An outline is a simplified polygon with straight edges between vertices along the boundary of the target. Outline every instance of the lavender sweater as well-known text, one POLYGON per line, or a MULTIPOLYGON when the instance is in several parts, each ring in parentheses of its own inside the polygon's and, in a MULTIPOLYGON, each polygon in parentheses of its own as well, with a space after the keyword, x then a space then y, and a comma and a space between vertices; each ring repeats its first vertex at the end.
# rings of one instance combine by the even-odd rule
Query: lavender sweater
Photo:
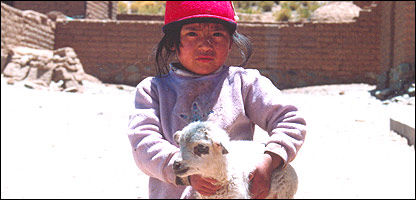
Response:
POLYGON ((175 198, 186 197, 189 187, 176 185, 172 167, 173 161, 177 158, 179 150, 173 139, 173 134, 184 127, 192 121, 198 120, 205 121, 214 121, 227 132, 232 140, 253 140, 255 124, 268 132, 271 136, 266 145, 267 151, 277 154, 285 161, 283 167, 293 160, 303 143, 306 132, 305 127, 305 120, 299 116, 296 107, 287 103, 280 91, 272 84, 270 80, 263 76, 256 70, 224 66, 215 73, 204 76, 200 76, 176 69, 171 64, 172 69, 168 75, 156 78, 152 77, 146 78, 136 86, 135 107, 129 118, 128 135, 133 151, 134 158, 138 167, 149 176, 149 198, 175 198))

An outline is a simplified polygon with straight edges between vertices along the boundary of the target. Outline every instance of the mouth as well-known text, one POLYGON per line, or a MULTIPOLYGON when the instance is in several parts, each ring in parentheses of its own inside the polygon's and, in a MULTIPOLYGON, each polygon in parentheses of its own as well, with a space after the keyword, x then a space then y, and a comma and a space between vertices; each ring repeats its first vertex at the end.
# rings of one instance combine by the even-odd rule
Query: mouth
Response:
POLYGON ((175 175, 181 175, 186 173, 189 169, 189 168, 190 167, 178 170, 174 170, 175 175))
POLYGON ((212 57, 201 56, 201 57, 196 58, 197 61, 202 62, 210 62, 214 60, 214 58, 212 57))

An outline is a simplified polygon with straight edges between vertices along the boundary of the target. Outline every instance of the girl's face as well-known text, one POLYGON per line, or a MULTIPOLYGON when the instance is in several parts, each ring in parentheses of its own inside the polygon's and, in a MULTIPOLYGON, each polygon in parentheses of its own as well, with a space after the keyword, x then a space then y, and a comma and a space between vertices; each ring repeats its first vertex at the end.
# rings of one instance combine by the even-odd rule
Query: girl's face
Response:
POLYGON ((182 65, 191 72, 202 75, 206 75, 216 71, 224 64, 228 56, 229 50, 230 52, 232 42, 231 37, 224 25, 215 23, 193 23, 191 24, 183 25, 180 34, 180 39, 181 43, 179 46, 180 51, 177 56, 182 65))

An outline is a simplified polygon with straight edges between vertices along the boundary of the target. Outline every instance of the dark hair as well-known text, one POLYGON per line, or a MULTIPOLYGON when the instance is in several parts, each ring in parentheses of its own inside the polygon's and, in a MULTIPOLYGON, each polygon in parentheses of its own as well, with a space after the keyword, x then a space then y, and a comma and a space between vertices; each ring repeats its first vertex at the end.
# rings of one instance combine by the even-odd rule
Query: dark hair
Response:
MULTIPOLYGON (((165 33, 163 37, 157 45, 155 52, 155 58, 156 64, 155 62, 156 76, 160 76, 168 74, 169 70, 168 62, 171 55, 175 53, 177 50, 179 54, 180 34, 181 28, 177 28, 175 29, 171 29, 165 33)), ((235 31, 231 34, 230 30, 231 38, 234 44, 236 44, 238 48, 243 59, 243 62, 238 66, 245 66, 249 60, 252 54, 252 46, 250 40, 245 36, 235 31)))

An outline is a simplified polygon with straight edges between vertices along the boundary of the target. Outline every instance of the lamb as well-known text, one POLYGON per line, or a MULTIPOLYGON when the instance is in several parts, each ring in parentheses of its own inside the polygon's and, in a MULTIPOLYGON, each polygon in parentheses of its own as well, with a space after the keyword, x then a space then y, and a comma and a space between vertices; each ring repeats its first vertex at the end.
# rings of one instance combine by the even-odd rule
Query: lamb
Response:
MULTIPOLYGON (((205 122, 197 121, 191 123, 179 131, 174 134, 174 140, 179 144, 180 150, 180 156, 174 161, 173 168, 175 175, 179 177, 186 177, 195 174, 199 174, 204 177, 216 179, 222 187, 214 196, 204 196, 193 190, 198 198, 250 198, 249 185, 249 174, 255 169, 255 165, 262 157, 265 148, 263 144, 252 142, 254 141, 230 141, 227 133, 213 123, 206 121, 205 122)), ((269 194, 266 198, 292 198, 296 192, 298 183, 297 175, 293 167, 288 164, 286 168, 273 171, 272 177, 271 188, 269 194)))

